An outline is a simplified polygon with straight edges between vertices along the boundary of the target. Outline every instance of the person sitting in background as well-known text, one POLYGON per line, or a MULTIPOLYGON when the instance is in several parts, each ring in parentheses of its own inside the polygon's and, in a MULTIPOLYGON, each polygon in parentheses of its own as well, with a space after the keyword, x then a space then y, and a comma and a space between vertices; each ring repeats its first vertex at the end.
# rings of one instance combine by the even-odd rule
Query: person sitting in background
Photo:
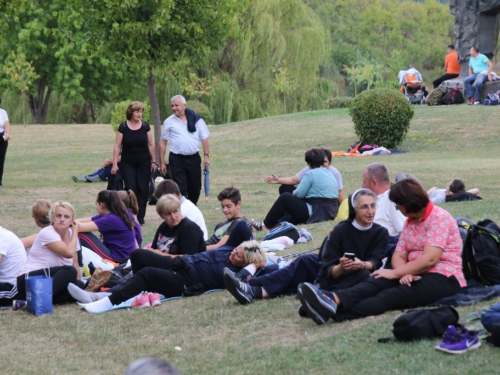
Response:
MULTIPOLYGON (((235 272, 240 272, 243 278, 256 270, 266 267, 266 256, 258 241, 246 241, 234 249, 226 249, 197 253, 186 258, 180 257, 173 258, 142 250, 134 251, 131 257, 133 276, 127 284, 114 288, 112 293, 101 292, 97 293, 87 292, 74 285, 69 285, 68 290, 76 300, 85 303, 85 310, 92 313, 104 312, 144 291, 159 293, 168 298, 186 295, 198 295, 210 290, 224 288, 223 276, 225 267, 235 272), (245 266, 249 269, 242 270, 245 266)), ((137 298, 133 306, 140 307, 149 307, 150 303, 147 299, 147 293, 137 298)))
POLYGON ((79 224, 74 221, 75 211, 72 205, 67 202, 56 202, 51 207, 49 214, 51 224, 40 231, 35 239, 26 262, 19 272, 17 279, 17 284, 18 294, 12 299, 26 300, 26 287, 25 280, 27 275, 34 276, 49 274, 53 281, 53 303, 55 304, 74 301, 67 289, 68 283, 83 285, 80 280, 81 279, 80 270, 78 262, 78 253, 80 249, 78 240, 79 224))
POLYGON ((241 203, 241 195, 239 190, 233 187, 227 187, 220 192, 217 198, 220 201, 222 212, 226 218, 226 220, 216 225, 214 233, 206 242, 207 250, 211 250, 226 247, 232 249, 234 248, 244 241, 250 240, 254 238, 245 218, 240 215, 241 203))
MULTIPOLYGON (((32 206, 31 210, 32 214, 32 218, 34 219, 35 223, 38 227, 43 229, 51 224, 49 214, 51 206, 51 201, 43 199, 37 199, 32 206)), ((39 233, 36 233, 29 236, 22 238, 21 240, 25 248, 27 249, 31 248, 36 237, 39 233)))
MULTIPOLYGON (((309 169, 311 169, 307 166, 304 168, 294 176, 290 177, 279 177, 273 174, 264 178, 264 182, 271 184, 281 184, 279 191, 280 195, 286 192, 292 193, 296 189, 295 185, 299 184, 309 169)), ((325 154, 323 167, 328 169, 336 179, 338 187, 338 201, 340 205, 344 199, 343 190, 343 186, 342 177, 339 171, 335 167, 331 166, 332 154, 331 150, 325 149, 321 149, 325 154)))
POLYGON ((369 277, 370 273, 381 266, 388 240, 388 234, 386 229, 373 222, 377 208, 375 193, 367 189, 359 189, 349 197, 349 218, 335 226, 333 230, 323 243, 319 254, 306 254, 299 257, 288 266, 262 276, 252 278, 248 280, 242 280, 229 270, 225 270, 224 280, 226 288, 241 304, 251 303, 255 299, 266 298, 295 293, 299 285, 304 282, 314 283, 318 278, 321 287, 327 290, 337 290, 352 286, 369 277), (352 253, 353 257, 348 258, 345 253, 352 253))
MULTIPOLYGON (((87 218, 78 219, 77 222, 80 226, 80 232, 86 232, 99 231, 102 236, 102 243, 105 255, 113 260, 121 260, 128 259, 133 250, 139 248, 143 237, 137 238, 137 233, 140 233, 140 225, 134 221, 133 216, 127 209, 116 191, 102 190, 97 196, 95 204, 98 215, 87 218)), ((89 249, 95 250, 93 246, 89 249)))
POLYGON ((482 200, 482 198, 478 196, 480 190, 476 188, 465 191, 465 183, 459 179, 453 179, 446 185, 446 189, 438 189, 437 187, 433 187, 427 191, 430 200, 434 203, 454 202, 469 201, 478 200, 482 200))
POLYGON ((320 149, 311 149, 305 153, 305 160, 310 170, 305 175, 296 189, 292 193, 286 192, 280 195, 271 208, 263 221, 250 220, 251 225, 258 231, 272 229, 278 222, 285 221, 295 224, 307 223, 310 224, 328 220, 332 220, 336 217, 338 210, 338 188, 336 179, 333 176, 324 166, 324 152, 320 149))
POLYGON ((441 298, 451 296, 459 292, 466 284, 462 268, 462 242, 455 219, 445 210, 433 204, 419 182, 408 177, 396 183, 391 187, 389 198, 407 219, 404 226, 395 252, 392 258, 392 269, 380 269, 373 272, 369 278, 350 288, 332 292, 324 291, 309 283, 303 283, 299 297, 306 313, 318 324, 324 324, 330 317, 339 322, 346 320, 381 314, 390 310, 402 310, 430 304, 441 298))
POLYGON ((450 44, 447 48, 448 53, 445 58, 445 66, 444 66, 446 73, 433 81, 433 88, 437 88, 443 82, 447 80, 453 79, 459 76, 461 67, 458 58, 458 54, 455 49, 454 45, 450 44))
POLYGON ((486 81, 492 81, 491 72, 492 74, 493 64, 484 54, 479 53, 479 49, 474 46, 470 48, 469 71, 469 76, 463 80, 466 95, 469 100, 468 104, 479 105, 482 85, 486 81), (472 90, 472 85, 475 84, 475 91, 472 90))
MULTIPOLYGON (((83 176, 72 176, 72 179, 75 183, 84 182, 90 183, 95 182, 108 182, 111 175, 111 171, 113 164, 112 159, 108 158, 104 162, 101 168, 94 172, 90 174, 83 176)), ((121 154, 118 158, 118 164, 121 160, 121 154)))
MULTIPOLYGON (((152 245, 150 249, 145 249, 163 256, 168 256, 173 257, 185 255, 190 255, 206 251, 206 246, 203 237, 203 233, 199 226, 188 218, 182 215, 180 201, 172 194, 167 194, 160 197, 156 205, 156 210, 158 214, 164 221, 157 229, 152 245)), ((140 252, 145 250, 136 250, 140 252)))
POLYGON ((179 189, 178 185, 172 180, 167 179, 160 182, 157 186, 154 192, 154 196, 156 200, 159 200, 161 196, 168 194, 174 195, 180 202, 181 214, 197 224, 203 232, 203 237, 205 241, 208 239, 208 233, 207 229, 203 215, 197 206, 189 200, 182 196, 179 189))
POLYGON ((0 227, 0 307, 12 305, 12 299, 17 293, 17 277, 21 268, 25 263, 27 258, 25 248, 20 239, 12 232, 4 228, 0 227))

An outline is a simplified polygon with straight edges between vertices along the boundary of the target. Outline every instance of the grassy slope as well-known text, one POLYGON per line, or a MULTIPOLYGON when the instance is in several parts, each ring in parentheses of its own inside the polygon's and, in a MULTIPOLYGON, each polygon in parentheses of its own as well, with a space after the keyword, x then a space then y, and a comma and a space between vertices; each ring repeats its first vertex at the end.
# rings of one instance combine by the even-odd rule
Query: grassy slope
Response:
MULTIPOLYGON (((81 371, 94 374, 121 374, 129 361, 144 356, 160 356, 172 362, 185 374, 208 373, 328 373, 349 374, 363 369, 375 374, 423 374, 496 373, 498 350, 485 345, 479 350, 455 358, 433 351, 433 341, 405 344, 399 343, 377 344, 377 338, 388 336, 397 312, 350 322, 319 327, 309 320, 300 319, 296 312, 298 302, 292 297, 257 302, 243 308, 225 291, 208 295, 171 302, 147 311, 122 310, 102 315, 85 314, 74 305, 56 307, 53 315, 35 317, 19 312, 0 312, 3 347, 0 366, 4 373, 60 374, 81 371)), ((500 223, 498 188, 498 109, 491 107, 471 107, 463 105, 447 107, 418 107, 406 141, 401 148, 410 152, 402 155, 367 158, 334 158, 333 164, 342 172, 346 194, 359 187, 363 166, 372 161, 385 162, 393 176, 399 172, 412 172, 426 187, 443 186, 452 178, 461 177, 469 188, 480 187, 484 202, 447 204, 446 208, 453 214, 468 217, 475 221, 488 217, 500 223)), ((223 219, 215 196, 224 186, 235 185, 243 192, 243 212, 247 217, 261 219, 277 196, 277 187, 261 183, 262 177, 271 173, 289 176, 302 168, 304 151, 316 145, 342 151, 356 140, 350 118, 345 110, 333 110, 283 116, 212 127, 211 197, 199 203, 210 229, 223 219)), ((110 155, 114 136, 109 126, 13 126, 13 141, 8 150, 4 186, 0 192, 0 224, 24 237, 37 229, 30 218, 29 207, 36 197, 71 201, 80 217, 94 214, 93 202, 98 191, 105 188, 104 184, 73 184, 70 175, 88 173, 110 155)), ((331 222, 306 226, 314 236, 313 243, 292 247, 291 252, 319 245, 332 226, 331 222)), ((153 209, 149 208, 144 229, 145 241, 151 240, 160 220, 153 209)), ((492 303, 458 309, 462 315, 492 303)))

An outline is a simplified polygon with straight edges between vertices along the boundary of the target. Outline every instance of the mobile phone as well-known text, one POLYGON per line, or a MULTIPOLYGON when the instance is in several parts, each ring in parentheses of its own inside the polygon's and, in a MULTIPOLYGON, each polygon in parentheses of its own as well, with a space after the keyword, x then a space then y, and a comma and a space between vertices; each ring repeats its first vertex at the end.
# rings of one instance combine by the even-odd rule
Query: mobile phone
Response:
POLYGON ((353 261, 355 260, 355 254, 353 253, 345 253, 345 255, 344 256, 349 259, 353 261))

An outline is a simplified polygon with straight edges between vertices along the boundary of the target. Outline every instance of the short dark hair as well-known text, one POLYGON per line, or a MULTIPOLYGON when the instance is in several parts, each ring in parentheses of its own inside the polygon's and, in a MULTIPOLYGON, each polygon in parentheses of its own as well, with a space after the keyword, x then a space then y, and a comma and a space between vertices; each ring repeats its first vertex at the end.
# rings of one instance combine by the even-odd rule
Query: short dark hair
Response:
POLYGON ((241 202, 241 194, 239 190, 233 187, 227 187, 221 191, 217 197, 220 202, 225 199, 229 199, 236 205, 240 200, 241 202))
POLYGON ((310 165, 311 169, 317 168, 321 167, 324 163, 324 161, 325 153, 320 149, 315 148, 317 149, 312 149, 308 151, 306 151, 305 155, 305 159, 306 163, 310 165))
POLYGON ((475 49, 473 50, 477 53, 479 53, 479 48, 475 46, 470 47, 473 49, 475 49))
POLYGON ((452 193, 455 194, 466 191, 465 190, 465 185, 463 181, 459 179, 455 179, 451 181, 449 188, 452 193))
POLYGON ((167 179, 162 181, 157 185, 157 186, 154 192, 154 196, 157 200, 158 199, 164 195, 169 194, 171 194, 181 196, 180 190, 177 184, 172 180, 167 179))
POLYGON ((450 49, 454 50, 455 48, 453 44, 451 44, 446 47, 449 49, 450 49))
POLYGON ((416 180, 412 178, 406 178, 397 182, 391 186, 389 194, 389 199, 396 204, 405 207, 406 213, 417 213, 428 205, 429 201, 429 198, 426 192, 420 183, 416 180))
POLYGON ((321 150, 323 151, 329 162, 329 164, 331 164, 332 158, 332 152, 328 149, 322 148, 321 150))

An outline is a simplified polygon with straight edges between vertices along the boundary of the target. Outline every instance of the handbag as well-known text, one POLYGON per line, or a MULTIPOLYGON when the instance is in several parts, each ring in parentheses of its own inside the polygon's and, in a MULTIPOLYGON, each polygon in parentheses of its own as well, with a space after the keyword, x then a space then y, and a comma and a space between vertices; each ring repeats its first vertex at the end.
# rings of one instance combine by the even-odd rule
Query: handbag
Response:
POLYGON ((27 311, 37 316, 45 314, 51 314, 53 311, 52 295, 53 297, 53 281, 50 275, 50 268, 47 274, 44 268, 45 275, 35 276, 29 276, 29 273, 26 274, 26 291, 27 311))

